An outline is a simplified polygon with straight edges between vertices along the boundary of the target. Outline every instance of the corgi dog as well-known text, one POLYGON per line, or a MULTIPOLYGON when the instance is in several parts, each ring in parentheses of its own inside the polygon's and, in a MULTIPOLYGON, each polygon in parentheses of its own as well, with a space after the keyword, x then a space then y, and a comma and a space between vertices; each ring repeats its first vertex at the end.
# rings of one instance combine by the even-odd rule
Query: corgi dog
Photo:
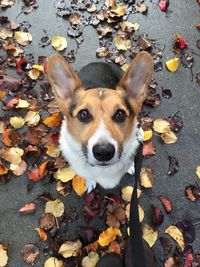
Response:
POLYGON ((118 185, 122 177, 126 173, 134 174, 134 158, 139 145, 143 140, 143 133, 138 125, 137 119, 137 115, 141 110, 142 106, 147 94, 148 85, 151 79, 153 71, 153 61, 151 56, 146 52, 140 52, 135 58, 123 75, 116 66, 108 63, 92 63, 83 68, 79 76, 74 72, 72 68, 62 56, 56 54, 51 56, 48 61, 47 75, 59 107, 64 116, 61 128, 59 143, 62 154, 76 173, 86 179, 86 186, 88 192, 95 188, 97 183, 104 188, 113 188, 118 185))

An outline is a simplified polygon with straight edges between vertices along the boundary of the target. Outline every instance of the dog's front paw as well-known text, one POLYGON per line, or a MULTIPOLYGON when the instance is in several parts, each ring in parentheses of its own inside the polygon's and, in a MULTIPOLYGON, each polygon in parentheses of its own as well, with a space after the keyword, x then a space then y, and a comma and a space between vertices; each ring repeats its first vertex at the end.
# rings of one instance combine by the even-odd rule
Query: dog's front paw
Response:
POLYGON ((88 180, 90 181, 86 180, 86 189, 87 193, 90 193, 94 188, 95 190, 96 185, 96 181, 92 180, 88 180))
POLYGON ((131 166, 127 171, 128 174, 133 175, 135 172, 135 166, 134 161, 131 166))

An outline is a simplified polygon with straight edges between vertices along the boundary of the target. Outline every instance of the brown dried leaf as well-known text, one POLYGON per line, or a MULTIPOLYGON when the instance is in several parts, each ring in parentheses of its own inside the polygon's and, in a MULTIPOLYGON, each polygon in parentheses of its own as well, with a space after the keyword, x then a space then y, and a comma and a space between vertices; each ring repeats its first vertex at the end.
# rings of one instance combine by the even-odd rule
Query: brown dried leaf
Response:
POLYGON ((44 214, 40 217, 39 222, 40 228, 46 230, 50 230, 55 224, 55 218, 53 214, 51 213, 46 213, 44 214))
POLYGON ((39 253, 40 253, 38 248, 33 244, 28 244, 26 245, 22 248, 20 252, 22 256, 24 261, 28 264, 33 265, 37 263, 39 259, 39 253))
POLYGON ((140 175, 140 182, 141 186, 142 186, 146 188, 151 188, 153 187, 153 183, 155 176, 154 178, 154 173, 152 169, 146 167, 142 167, 140 175))

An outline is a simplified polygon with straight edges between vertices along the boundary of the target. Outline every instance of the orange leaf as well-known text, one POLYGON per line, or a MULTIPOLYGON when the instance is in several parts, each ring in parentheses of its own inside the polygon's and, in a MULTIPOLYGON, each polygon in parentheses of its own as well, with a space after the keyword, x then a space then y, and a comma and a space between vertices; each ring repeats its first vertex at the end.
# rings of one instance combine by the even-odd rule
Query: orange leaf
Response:
POLYGON ((19 213, 24 214, 33 214, 35 212, 36 208, 36 204, 32 203, 28 203, 30 204, 27 204, 21 208, 19 209, 19 213))
POLYGON ((11 131, 12 130, 8 129, 4 131, 2 135, 2 143, 7 146, 11 146, 11 141, 9 137, 11 132, 11 131))
POLYGON ((45 119, 44 119, 43 123, 48 127, 50 128, 57 127, 60 125, 62 119, 59 113, 55 113, 53 114, 45 119))
POLYGON ((106 246, 110 244, 111 242, 115 240, 117 235, 120 236, 121 236, 121 231, 117 228, 110 227, 108 228, 99 235, 98 243, 102 246, 106 246))
POLYGON ((83 177, 76 175, 75 175, 72 181, 72 185, 74 190, 78 196, 79 196, 83 195, 86 189, 85 183, 85 179, 83 177))
POLYGON ((42 241, 46 241, 47 239, 47 235, 45 231, 43 229, 39 228, 35 228, 35 229, 38 233, 42 241))
POLYGON ((121 250, 120 246, 116 241, 112 241, 109 246, 108 252, 109 251, 110 252, 114 252, 118 254, 121 254, 121 250))
POLYGON ((45 161, 45 162, 41 164, 38 170, 40 176, 43 177, 48 163, 50 161, 45 161))
POLYGON ((5 167, 0 163, 0 175, 4 175, 8 173, 8 169, 5 167))
POLYGON ((4 98, 6 94, 6 92, 2 90, 0 90, 0 100, 4 98))
POLYGON ((94 241, 96 242, 91 243, 86 246, 85 245, 85 249, 89 252, 90 251, 96 251, 97 250, 99 246, 98 241, 94 241))

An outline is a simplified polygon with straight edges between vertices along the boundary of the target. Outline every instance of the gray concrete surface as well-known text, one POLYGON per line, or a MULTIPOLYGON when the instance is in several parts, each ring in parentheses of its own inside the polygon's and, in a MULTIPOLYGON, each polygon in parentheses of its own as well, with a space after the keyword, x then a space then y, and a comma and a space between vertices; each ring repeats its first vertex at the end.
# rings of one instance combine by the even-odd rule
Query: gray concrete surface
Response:
MULTIPOLYGON (((170 224, 175 224, 178 220, 187 219, 200 218, 199 214, 200 208, 200 202, 192 203, 186 200, 184 193, 185 186, 190 184, 197 180, 195 173, 196 166, 200 164, 200 155, 199 151, 200 147, 199 135, 200 129, 200 121, 199 117, 200 113, 200 88, 195 81, 191 82, 190 70, 180 67, 178 71, 173 74, 166 71, 165 69, 161 72, 154 74, 159 84, 158 91, 161 91, 160 86, 171 89, 173 96, 170 100, 162 99, 162 105, 156 109, 149 109, 153 118, 169 116, 173 114, 179 110, 180 114, 184 121, 184 127, 179 136, 179 141, 173 145, 162 145, 155 136, 154 139, 157 145, 157 154, 152 158, 144 161, 144 166, 151 166, 155 171, 156 180, 152 190, 145 191, 142 200, 142 205, 145 209, 145 214, 148 214, 150 203, 156 201, 152 198, 149 198, 149 195, 165 194, 172 200, 174 209, 170 215, 165 215, 164 222, 159 229, 163 230, 170 224), (168 162, 165 151, 171 155, 176 156, 180 164, 180 169, 177 175, 171 177, 167 176, 168 162)), ((38 225, 37 221, 43 211, 44 205, 38 202, 38 208, 35 216, 21 216, 16 211, 23 205, 33 200, 36 196, 44 191, 48 191, 53 192, 56 196, 55 190, 53 185, 44 185, 40 183, 36 185, 31 193, 27 194, 26 189, 26 177, 14 177, 7 184, 0 187, 0 243, 4 243, 9 245, 9 267, 24 267, 27 265, 22 261, 19 251, 24 244, 31 242, 35 242, 40 246, 40 242, 34 228, 38 225)), ((166 46, 163 55, 163 63, 174 55, 172 51, 172 43, 177 33, 178 33, 189 41, 190 47, 195 49, 196 40, 200 38, 200 33, 194 26, 199 20, 199 7, 195 0, 178 0, 170 2, 170 9, 172 12, 168 16, 160 11, 156 5, 146 0, 149 5, 149 11, 147 16, 136 14, 131 15, 129 21, 139 22, 140 26, 140 33, 148 33, 149 37, 158 41, 162 45, 166 46)), ((44 48, 39 48, 38 43, 41 37, 44 36, 42 29, 45 29, 50 37, 60 34, 66 36, 67 30, 67 22, 61 18, 56 17, 56 10, 54 6, 55 1, 49 0, 44 1, 38 0, 39 8, 34 12, 26 16, 22 14, 17 18, 17 22, 28 20, 32 26, 30 30, 33 37, 33 41, 30 45, 26 47, 26 51, 32 52, 36 60, 39 55, 48 56, 55 52, 51 46, 44 48)), ((95 51, 98 47, 98 37, 95 30, 91 27, 87 27, 84 31, 84 42, 80 47, 76 61, 72 66, 77 70, 89 62, 96 61, 95 51)), ((6 15, 13 21, 20 11, 22 1, 16 1, 15 5, 5 11, 0 11, 2 15, 6 15)), ((67 204, 78 207, 80 203, 78 199, 72 195, 62 200, 67 204)), ((200 253, 200 229, 197 228, 197 235, 194 244, 194 251, 200 253)), ((195 64, 193 70, 195 74, 200 68, 200 58, 195 55, 195 64)), ((68 51, 74 48, 75 42, 68 37, 68 51)), ((158 241, 155 250, 155 255, 158 256, 160 249, 160 244, 158 241)), ((41 252, 41 260, 36 266, 43 266, 44 259, 41 252)), ((145 215, 147 223, 149 220, 148 216, 145 215)), ((162 267, 161 262, 158 266, 162 267)))

